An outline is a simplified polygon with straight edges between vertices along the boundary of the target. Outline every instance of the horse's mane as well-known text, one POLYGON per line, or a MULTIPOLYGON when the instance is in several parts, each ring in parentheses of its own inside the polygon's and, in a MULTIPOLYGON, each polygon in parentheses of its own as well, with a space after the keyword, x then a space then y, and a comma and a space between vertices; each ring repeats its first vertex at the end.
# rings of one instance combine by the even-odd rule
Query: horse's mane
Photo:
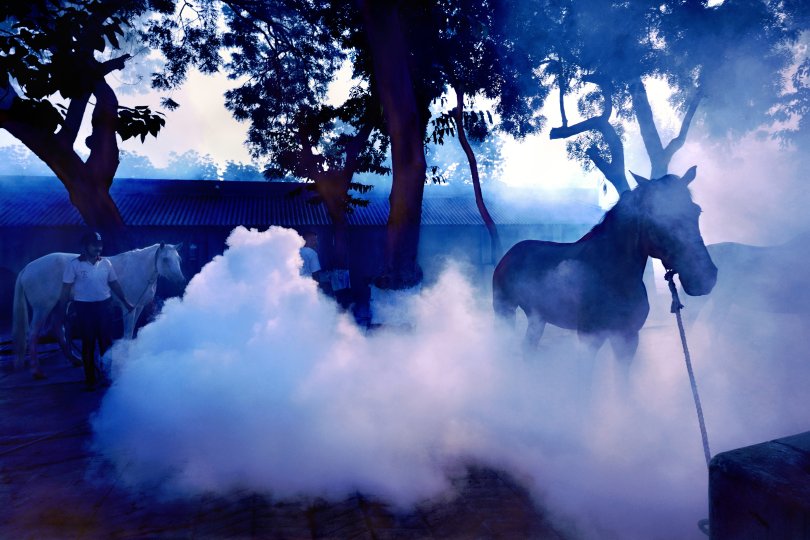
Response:
POLYGON ((640 199, 646 196, 649 191, 668 186, 678 185, 680 178, 676 175, 668 174, 660 178, 639 183, 634 189, 623 192, 620 196, 619 200, 612 208, 607 211, 596 225, 578 241, 586 241, 598 235, 611 226, 620 219, 626 218, 625 213, 630 209, 636 206, 640 206, 640 199))
POLYGON ((129 259, 130 257, 145 253, 155 249, 160 244, 154 244, 141 248, 136 248, 113 255, 109 255, 108 257, 112 257, 124 259, 124 258, 129 259))
POLYGON ((596 224, 584 235, 577 242, 581 242, 589 240, 600 234, 606 229, 612 226, 618 220, 620 215, 625 211, 627 206, 634 204, 635 199, 639 197, 641 192, 646 188, 647 184, 640 184, 635 189, 626 191, 621 194, 617 203, 604 214, 597 224, 596 224))
POLYGON ((156 243, 142 248, 135 248, 131 250, 128 251, 131 253, 139 253, 152 250, 153 249, 157 246, 161 245, 156 243))

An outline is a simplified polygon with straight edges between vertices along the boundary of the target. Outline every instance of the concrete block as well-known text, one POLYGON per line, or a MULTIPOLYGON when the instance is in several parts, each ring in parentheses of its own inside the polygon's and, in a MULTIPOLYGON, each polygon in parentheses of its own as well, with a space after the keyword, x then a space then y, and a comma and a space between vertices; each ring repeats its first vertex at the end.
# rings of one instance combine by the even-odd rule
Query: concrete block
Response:
POLYGON ((709 471, 709 493, 711 540, 810 540, 810 432, 796 435, 718 454, 712 459, 709 471))

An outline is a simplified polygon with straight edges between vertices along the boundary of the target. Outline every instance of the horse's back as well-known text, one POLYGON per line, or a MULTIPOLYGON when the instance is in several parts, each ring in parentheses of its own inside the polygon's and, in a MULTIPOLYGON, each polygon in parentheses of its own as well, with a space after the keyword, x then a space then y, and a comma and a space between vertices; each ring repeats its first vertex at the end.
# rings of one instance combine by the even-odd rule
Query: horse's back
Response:
POLYGON ((548 267, 552 267, 558 264, 568 256, 570 250, 574 244, 561 243, 538 240, 524 240, 511 247, 506 253, 496 267, 494 274, 500 278, 505 278, 511 274, 524 272, 528 264, 532 269, 536 271, 548 267))
POLYGON ((62 253, 51 253, 32 261, 25 266, 20 274, 20 279, 26 298, 34 309, 46 307, 52 308, 58 300, 61 290, 64 270, 70 260, 76 258, 78 254, 62 253))
POLYGON ((579 294, 582 288, 581 264, 577 259, 577 244, 572 244, 535 240, 526 240, 516 244, 506 253, 497 266, 493 275, 493 303, 497 312, 505 314, 519 306, 525 310, 544 313, 548 321, 563 327, 572 327, 580 301, 579 294), (555 304, 559 309, 553 309, 555 304))

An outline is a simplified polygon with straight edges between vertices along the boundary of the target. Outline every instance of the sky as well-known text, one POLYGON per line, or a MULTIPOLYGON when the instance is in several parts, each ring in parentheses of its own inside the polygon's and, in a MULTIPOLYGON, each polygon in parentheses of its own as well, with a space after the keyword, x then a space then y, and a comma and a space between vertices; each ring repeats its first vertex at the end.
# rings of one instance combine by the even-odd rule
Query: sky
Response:
MULTIPOLYGON (((224 75, 204 75, 195 70, 191 70, 187 81, 179 88, 167 94, 162 94, 148 90, 148 85, 142 82, 136 85, 129 83, 134 75, 127 73, 120 79, 113 78, 110 82, 118 88, 120 104, 129 106, 148 105, 154 110, 161 110, 166 116, 166 124, 157 137, 148 137, 143 143, 138 139, 130 139, 120 144, 120 149, 145 155, 158 167, 165 167, 172 153, 181 154, 192 148, 202 155, 210 154, 221 169, 227 161, 251 162, 251 157, 244 143, 247 137, 248 123, 236 121, 224 106, 224 92, 235 84, 224 75), (167 111, 160 106, 160 97, 167 95, 181 105, 176 111, 167 111)), ((594 187, 597 181, 596 174, 585 174, 578 165, 567 160, 564 141, 549 141, 546 133, 521 142, 509 140, 504 150, 505 166, 501 180, 507 184, 529 186, 539 184, 549 187, 580 186, 594 187), (538 145, 543 149, 543 168, 538 171, 537 165, 538 145)), ((330 89, 330 100, 339 104, 348 94, 349 84, 347 71, 345 67, 338 75, 341 79, 330 89)), ((0 131, 0 147, 20 143, 4 131, 0 131)), ((83 141, 88 134, 89 115, 77 142, 77 148, 86 153, 83 141)), ((548 112, 554 115, 553 106, 548 112)))
MULTIPOLYGON (((780 242, 804 230, 807 225, 802 208, 807 201, 799 170, 797 150, 781 146, 778 142, 753 134, 741 139, 722 141, 710 140, 697 121, 691 130, 685 146, 675 156, 669 171, 680 175, 693 165, 698 165, 698 179, 693 188, 697 202, 704 207, 703 230, 707 242, 738 241, 763 244, 780 242), (757 224, 763 220, 775 220, 779 226, 762 227, 757 224)), ((133 139, 121 143, 121 149, 147 156, 156 167, 165 167, 172 154, 180 155, 189 150, 211 156, 222 171, 227 161, 250 163, 251 157, 245 146, 247 124, 236 121, 225 108, 223 93, 235 83, 222 75, 209 76, 192 69, 185 84, 168 95, 181 105, 176 111, 165 111, 167 123, 157 138, 133 139)), ((593 190, 595 199, 605 210, 615 203, 616 195, 611 186, 605 186, 598 170, 586 171, 566 157, 565 140, 551 141, 547 129, 561 124, 555 99, 549 99, 543 113, 547 117, 546 129, 521 141, 505 138, 502 150, 503 163, 498 179, 483 178, 485 193, 499 197, 511 187, 522 188, 515 193, 537 190, 559 190, 573 187, 593 190)), ((110 81, 118 90, 120 103, 124 105, 147 104, 160 111, 160 94, 150 90, 146 82, 154 61, 137 56, 140 60, 110 81)), ((668 104, 669 89, 663 81, 647 80, 647 85, 657 125, 665 141, 678 132, 680 117, 668 104)), ((629 170, 648 177, 649 165, 636 124, 626 124, 625 161, 629 170)), ((338 104, 348 95, 350 72, 346 64, 330 90, 330 99, 338 104)), ((20 144, 3 129, 0 133, 0 146, 20 144)), ((76 147, 86 153, 83 142, 88 132, 89 112, 76 147)), ((568 99, 569 122, 574 122, 575 96, 568 99)), ((463 156, 450 140, 447 151, 463 156)), ((382 188, 390 184, 390 177, 380 180, 382 188)), ((428 193, 442 189, 429 185, 428 193)))
MULTIPOLYGON (((243 143, 247 137, 248 124, 236 121, 224 107, 223 93, 235 83, 220 75, 204 75, 193 69, 186 83, 169 95, 182 106, 177 111, 166 111, 167 125, 157 138, 148 138, 145 143, 133 140, 122 143, 123 149, 147 155, 156 166, 165 166, 172 152, 180 154, 189 149, 197 150, 201 155, 210 154, 218 164, 223 165, 227 161, 250 162, 251 158, 243 143)), ((504 176, 498 179, 511 185, 530 185, 541 184, 549 187, 580 186, 596 186, 596 174, 586 175, 578 165, 567 160, 564 141, 549 141, 546 133, 521 142, 509 140, 504 151, 504 176), (543 148, 543 168, 538 172, 537 164, 538 146, 543 148)), ((351 83, 348 62, 338 73, 338 78, 329 91, 329 102, 339 104, 347 97, 351 83)), ((154 91, 126 97, 129 101, 147 104, 159 109, 159 97, 154 91)), ((546 113, 554 116, 554 107, 549 107, 546 113)))
MULTIPOLYGON (((703 206, 702 229, 707 242, 738 241, 757 244, 779 243, 803 231, 808 225, 803 208, 808 201, 799 170, 799 151, 781 146, 779 142, 753 134, 734 141, 717 141, 709 139, 698 122, 691 130, 685 146, 675 156, 669 170, 680 175, 693 165, 698 165, 698 179, 692 187, 697 202, 703 206)), ((223 94, 230 81, 220 76, 205 76, 193 71, 185 85, 170 96, 182 105, 177 111, 167 111, 167 125, 157 139, 149 136, 145 144, 132 140, 125 142, 121 148, 147 155, 156 165, 165 165, 171 152, 180 154, 190 148, 212 156, 221 167, 227 160, 247 162, 251 159, 244 145, 247 126, 234 120, 223 106, 223 94)), ((603 194, 600 174, 596 171, 585 173, 577 163, 567 160, 564 141, 550 141, 547 129, 522 141, 506 140, 502 152, 504 157, 501 185, 532 189, 562 189, 570 187, 593 189, 604 208, 609 208, 617 199, 609 185, 607 196, 603 194)), ((668 105, 669 90, 664 82, 651 80, 648 84, 657 124, 664 140, 676 135, 681 117, 668 105)), ((627 127, 626 162, 628 170, 649 177, 649 163, 636 126, 630 123, 627 127)), ((553 106, 556 100, 550 99, 545 111, 549 128, 560 124, 559 111, 553 106)), ((348 84, 334 84, 330 97, 338 103, 348 91, 348 84)), ((157 107, 159 99, 153 92, 142 96, 124 96, 121 101, 140 102, 145 96, 157 107)), ((575 110, 573 97, 567 110, 575 110)))

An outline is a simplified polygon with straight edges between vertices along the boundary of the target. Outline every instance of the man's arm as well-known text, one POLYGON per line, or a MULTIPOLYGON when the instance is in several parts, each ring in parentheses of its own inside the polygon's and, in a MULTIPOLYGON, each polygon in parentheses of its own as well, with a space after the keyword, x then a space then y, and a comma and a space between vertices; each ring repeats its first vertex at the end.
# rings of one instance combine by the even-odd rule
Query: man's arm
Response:
POLYGON ((128 311, 132 311, 135 306, 128 301, 122 288, 117 280, 109 281, 109 285, 112 292, 115 293, 122 302, 126 307, 128 311))
POLYGON ((323 270, 317 270, 312 273, 312 277, 316 282, 321 283, 325 282, 329 280, 328 272, 323 270))

